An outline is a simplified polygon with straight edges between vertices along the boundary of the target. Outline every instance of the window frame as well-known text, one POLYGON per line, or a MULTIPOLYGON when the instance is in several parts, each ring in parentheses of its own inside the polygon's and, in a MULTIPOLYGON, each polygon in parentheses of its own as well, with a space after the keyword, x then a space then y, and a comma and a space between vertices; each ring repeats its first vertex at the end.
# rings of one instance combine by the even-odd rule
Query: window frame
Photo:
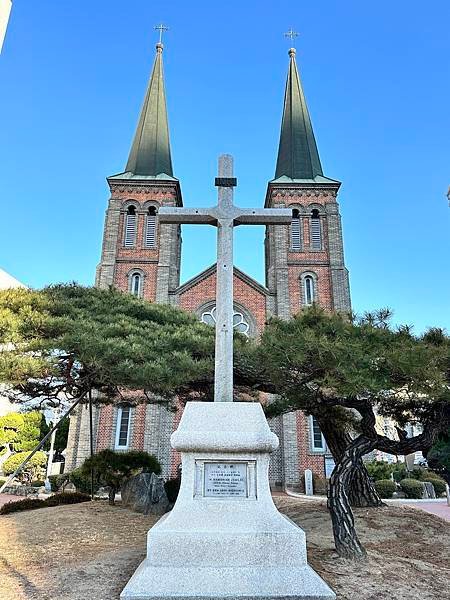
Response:
POLYGON ((310 229, 309 233, 310 239, 310 247, 311 251, 323 251, 323 241, 322 220, 319 209, 315 208, 315 209, 311 210, 310 219, 310 229), (317 222, 318 228, 318 232, 320 245, 316 247, 314 245, 313 227, 313 223, 317 222))
POLYGON ((317 420, 313 415, 309 415, 309 422, 310 444, 310 448, 312 453, 321 454, 327 452, 327 447, 326 442, 317 420), (314 429, 314 423, 316 423, 321 435, 321 447, 317 447, 315 444, 314 429))
POLYGON ((143 245, 145 249, 157 249, 157 233, 158 223, 157 219, 158 213, 157 207, 151 204, 148 208, 146 213, 145 226, 143 245), (153 235, 153 243, 148 243, 149 237, 149 227, 151 222, 149 217, 152 217, 153 235))
POLYGON ((132 407, 128 405, 118 407, 117 412, 115 438, 114 448, 117 450, 128 450, 130 443, 131 431, 132 411, 132 407), (128 409, 128 417, 127 434, 126 445, 119 444, 120 441, 122 422, 123 409, 128 409))
POLYGON ((133 269, 127 274, 128 280, 128 292, 132 295, 138 298, 143 298, 144 294, 144 290, 145 274, 142 270, 138 269, 133 269), (140 278, 139 293, 137 294, 134 293, 134 279, 137 275, 140 278))
POLYGON ((315 301, 315 282, 313 276, 308 274, 303 277, 303 281, 304 303, 305 306, 312 306, 315 301), (310 301, 308 301, 308 295, 310 295, 310 301), (309 291, 308 289, 309 286, 309 291))
POLYGON ((129 204, 125 209, 124 215, 123 238, 123 248, 129 249, 131 248, 135 248, 137 243, 138 219, 138 207, 134 204, 129 204), (128 241, 128 219, 130 216, 134 216, 134 224, 133 239, 128 241), (134 213, 129 212, 132 207, 134 209, 134 213))
POLYGON ((292 211, 292 218, 290 226, 290 248, 291 252, 301 252, 302 248, 302 216, 298 208, 294 208, 292 211), (298 245, 294 245, 294 225, 299 228, 296 234, 298 238, 298 245))

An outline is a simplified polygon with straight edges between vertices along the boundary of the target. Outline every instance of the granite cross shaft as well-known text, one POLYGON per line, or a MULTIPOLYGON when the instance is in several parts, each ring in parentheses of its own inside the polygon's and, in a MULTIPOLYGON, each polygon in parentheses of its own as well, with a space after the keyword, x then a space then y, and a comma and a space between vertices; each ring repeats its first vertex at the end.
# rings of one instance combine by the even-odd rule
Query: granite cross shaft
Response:
POLYGON ((233 158, 229 155, 221 155, 219 159, 219 175, 215 183, 218 188, 218 205, 210 208, 176 208, 164 207, 159 210, 158 216, 161 223, 182 224, 204 224, 217 226, 217 269, 216 292, 216 326, 214 400, 218 402, 233 401, 233 238, 233 227, 239 225, 253 225, 286 224, 291 222, 292 212, 288 209, 259 209, 239 208, 233 204, 233 188, 236 184, 236 180, 233 176, 233 158))

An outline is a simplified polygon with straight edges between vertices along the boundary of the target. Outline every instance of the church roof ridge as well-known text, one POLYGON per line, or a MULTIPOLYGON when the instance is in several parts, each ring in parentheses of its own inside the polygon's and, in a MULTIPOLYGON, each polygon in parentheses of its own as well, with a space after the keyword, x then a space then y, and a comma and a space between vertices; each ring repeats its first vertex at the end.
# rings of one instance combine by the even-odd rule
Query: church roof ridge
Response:
POLYGON ((127 164, 125 170, 125 174, 130 172, 135 176, 149 176, 154 177, 164 174, 169 177, 173 178, 173 170, 171 157, 168 122, 162 56, 163 44, 159 41, 156 45, 156 54, 151 75, 127 164))
MULTIPOLYGON (((178 287, 173 293, 177 296, 185 292, 192 287, 193 287, 217 271, 217 263, 214 263, 178 287)), ((266 287, 238 268, 239 267, 234 266, 232 272, 251 286, 259 290, 263 295, 270 295, 270 291, 266 287)))
POLYGON ((276 169, 275 180, 283 176, 289 177, 293 180, 313 180, 317 176, 323 176, 322 168, 310 117, 305 98, 295 58, 296 50, 292 47, 289 51, 290 59, 285 91, 282 121, 279 146, 276 169))

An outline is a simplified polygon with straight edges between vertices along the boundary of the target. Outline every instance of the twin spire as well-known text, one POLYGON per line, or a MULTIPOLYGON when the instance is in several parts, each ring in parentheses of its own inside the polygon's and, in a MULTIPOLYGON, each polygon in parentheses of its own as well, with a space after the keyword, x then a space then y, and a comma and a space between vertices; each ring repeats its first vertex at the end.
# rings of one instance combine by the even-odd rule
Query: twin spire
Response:
POLYGON ((289 51, 290 61, 286 85, 280 138, 275 179, 284 176, 294 180, 312 180, 317 176, 323 176, 322 168, 310 118, 295 59, 296 50, 292 47, 289 51))
MULTIPOLYGON (((164 175, 173 178, 173 172, 171 156, 162 59, 163 46, 160 40, 156 45, 156 57, 126 169, 135 176, 156 177, 164 179, 164 175)), ((295 49, 289 49, 290 62, 286 86, 281 130, 275 178, 287 177, 293 180, 311 180, 323 174, 317 147, 295 59, 295 49)))
POLYGON ((169 133, 162 60, 163 44, 159 41, 156 45, 156 55, 151 76, 127 165, 125 170, 139 176, 156 176, 164 174, 173 177, 173 172, 170 148, 169 133))

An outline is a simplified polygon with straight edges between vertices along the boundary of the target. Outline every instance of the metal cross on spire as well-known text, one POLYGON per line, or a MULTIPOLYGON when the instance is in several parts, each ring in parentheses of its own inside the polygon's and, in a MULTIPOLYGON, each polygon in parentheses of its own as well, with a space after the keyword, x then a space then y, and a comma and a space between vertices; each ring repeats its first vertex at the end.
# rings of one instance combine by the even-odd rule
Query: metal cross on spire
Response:
POLYGON ((233 401, 233 235, 233 228, 238 225, 250 225, 289 224, 293 218, 291 209, 274 208, 262 209, 240 208, 233 204, 233 188, 236 184, 236 180, 233 176, 233 158, 229 155, 221 155, 219 159, 219 172, 215 182, 218 189, 218 205, 208 208, 181 208, 161 207, 158 213, 159 223, 184 224, 209 224, 217 227, 217 272, 216 295, 216 331, 215 356, 214 401, 219 402, 228 402, 233 401))
POLYGON ((158 31, 159 31, 159 43, 162 43, 163 34, 170 29, 162 23, 158 25, 153 28, 158 31))
POLYGON ((291 39, 291 43, 293 44, 296 37, 297 38, 299 35, 299 33, 294 31, 291 26, 289 31, 285 33, 284 34, 285 37, 291 39))

